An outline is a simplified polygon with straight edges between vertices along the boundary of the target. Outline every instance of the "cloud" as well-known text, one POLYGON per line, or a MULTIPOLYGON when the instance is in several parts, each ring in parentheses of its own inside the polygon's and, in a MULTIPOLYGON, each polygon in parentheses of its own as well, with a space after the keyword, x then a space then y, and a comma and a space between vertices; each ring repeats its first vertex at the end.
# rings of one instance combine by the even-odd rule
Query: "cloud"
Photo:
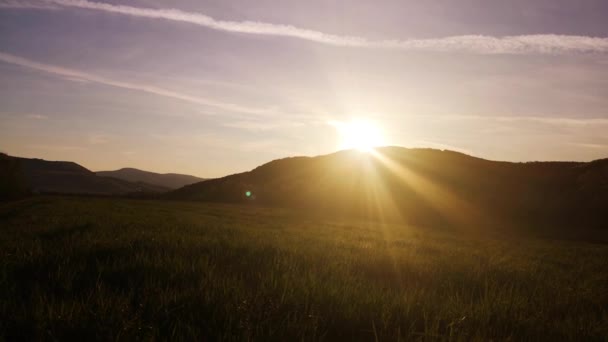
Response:
POLYGON ((553 125, 574 127, 589 126, 608 125, 608 118, 579 118, 557 117, 527 116, 492 116, 470 115, 444 115, 436 117, 439 120, 443 119, 460 120, 477 120, 503 122, 524 122, 548 124, 553 125))
POLYGON ((595 149, 608 150, 608 144, 604 144, 586 143, 579 143, 573 142, 575 143, 569 143, 569 144, 574 146, 586 148, 591 149, 595 149))
POLYGON ((156 95, 221 109, 226 111, 253 114, 266 114, 270 112, 270 109, 248 107, 231 103, 220 102, 209 99, 185 94, 157 87, 136 83, 117 80, 104 77, 99 75, 37 62, 17 56, 0 52, 0 61, 11 64, 60 76, 68 80, 77 80, 80 82, 89 82, 111 86, 125 89, 134 90, 156 95))
POLYGON ((25 147, 36 150, 55 151, 61 152, 68 151, 83 151, 87 150, 87 149, 81 146, 61 145, 49 145, 45 144, 45 145, 34 144, 32 145, 28 145, 25 147))
POLYGON ((29 119, 40 120, 44 120, 48 119, 48 117, 44 115, 36 114, 27 114, 25 117, 29 119))
POLYGON ((108 135, 102 134, 90 134, 88 137, 88 142, 93 145, 96 145, 105 144, 109 142, 110 142, 110 138, 108 135))
POLYGON ((257 35, 277 36, 295 38, 332 46, 349 47, 391 49, 411 51, 462 52, 485 54, 554 54, 577 53, 608 53, 608 38, 584 36, 545 34, 540 34, 498 37, 481 35, 469 35, 427 39, 383 40, 372 40, 362 37, 337 35, 293 26, 253 21, 230 21, 218 20, 202 13, 188 12, 175 9, 162 9, 144 8, 81 0, 40 0, 44 3, 52 5, 93 10, 139 17, 168 20, 189 23, 220 31, 257 35))
POLYGON ((301 127, 306 125, 302 122, 292 121, 287 121, 277 120, 267 121, 269 120, 261 121, 254 121, 239 120, 235 121, 229 121, 221 126, 256 132, 260 131, 281 130, 288 128, 301 127))
POLYGON ((33 1, 23 0, 0 0, 0 9, 6 8, 9 9, 36 9, 47 10, 56 9, 60 8, 55 5, 34 0, 33 1))

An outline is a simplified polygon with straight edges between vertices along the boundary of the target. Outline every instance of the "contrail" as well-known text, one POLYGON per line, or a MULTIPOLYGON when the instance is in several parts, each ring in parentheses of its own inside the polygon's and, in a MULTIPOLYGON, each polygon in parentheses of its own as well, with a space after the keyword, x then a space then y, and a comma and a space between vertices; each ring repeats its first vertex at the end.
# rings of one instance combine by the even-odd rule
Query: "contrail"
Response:
POLYGON ((41 2, 41 0, 0 0, 0 9, 5 8, 12 9, 36 9, 47 10, 58 9, 59 7, 55 5, 48 3, 41 2))
POLYGON ((205 98, 185 94, 157 87, 141 84, 112 79, 94 74, 66 68, 48 64, 41 63, 17 56, 0 52, 0 61, 11 64, 60 76, 67 79, 75 81, 84 81, 106 85, 125 89, 134 90, 193 103, 216 108, 228 111, 251 114, 268 114, 271 110, 247 107, 236 104, 220 102, 205 98))
POLYGON ((214 30, 255 35, 265 35, 295 38, 322 44, 343 47, 393 49, 411 51, 462 52, 485 54, 554 54, 577 53, 608 53, 608 38, 570 35, 540 34, 497 37, 481 35, 470 35, 428 39, 382 40, 370 40, 363 37, 337 35, 286 25, 249 21, 240 22, 217 20, 202 13, 187 12, 176 9, 156 9, 135 7, 82 0, 41 0, 45 3, 67 7, 94 10, 131 16, 184 22, 201 26, 214 30))

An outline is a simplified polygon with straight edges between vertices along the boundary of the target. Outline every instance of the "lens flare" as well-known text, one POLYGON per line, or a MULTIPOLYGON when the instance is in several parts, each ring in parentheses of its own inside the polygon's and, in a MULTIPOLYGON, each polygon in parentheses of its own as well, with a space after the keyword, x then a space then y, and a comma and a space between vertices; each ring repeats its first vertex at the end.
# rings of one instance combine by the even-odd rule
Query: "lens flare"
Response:
POLYGON ((371 152, 374 148, 384 144, 384 139, 381 130, 372 122, 365 120, 353 120, 353 121, 342 123, 337 123, 336 125, 341 137, 340 149, 356 149, 363 152, 371 152))

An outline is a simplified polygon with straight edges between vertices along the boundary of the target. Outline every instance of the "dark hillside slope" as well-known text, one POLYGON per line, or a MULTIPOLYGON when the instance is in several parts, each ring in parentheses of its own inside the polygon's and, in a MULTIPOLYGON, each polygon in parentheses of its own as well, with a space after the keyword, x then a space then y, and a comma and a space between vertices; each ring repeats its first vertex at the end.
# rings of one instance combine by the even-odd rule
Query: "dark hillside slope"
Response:
POLYGON ((545 162, 517 163, 490 161, 455 152, 429 149, 410 149, 395 147, 378 148, 376 154, 367 154, 354 151, 345 151, 318 157, 296 157, 272 161, 251 171, 187 186, 167 194, 167 198, 211 201, 260 203, 264 205, 297 207, 355 215, 387 216, 418 222, 463 224, 483 222, 487 224, 507 221, 549 224, 578 224, 605 226, 608 221, 608 160, 600 160, 588 163, 570 162, 545 162))
POLYGON ((24 176, 22 170, 21 165, 18 160, 3 153, 0 153, 0 200, 17 199, 25 196, 29 194, 29 190, 24 176))
POLYGON ((20 182, 29 192, 38 193, 86 194, 103 195, 115 195, 137 193, 154 193, 167 191, 169 189, 163 187, 142 183, 133 183, 119 179, 100 177, 93 172, 73 162, 59 161, 49 161, 38 159, 33 159, 5 156, 6 161, 2 167, 4 169, 9 166, 10 161, 11 172, 19 176, 20 182))
POLYGON ((176 189, 184 186, 202 181, 206 180, 205 179, 189 175, 171 173, 163 174, 140 170, 133 168, 123 168, 115 171, 99 171, 95 173, 99 176, 120 179, 131 182, 141 182, 156 185, 170 189, 176 189))

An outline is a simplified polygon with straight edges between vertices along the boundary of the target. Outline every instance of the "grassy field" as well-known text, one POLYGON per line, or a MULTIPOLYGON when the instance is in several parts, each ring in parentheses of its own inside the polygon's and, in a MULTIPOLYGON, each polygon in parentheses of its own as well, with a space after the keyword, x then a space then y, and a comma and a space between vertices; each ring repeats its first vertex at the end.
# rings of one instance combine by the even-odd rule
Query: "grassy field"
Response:
POLYGON ((0 205, 0 339, 8 340, 262 340, 323 340, 604 340, 608 340, 608 245, 497 234, 471 234, 367 222, 325 219, 285 210, 209 204, 108 199, 42 197, 0 205))

